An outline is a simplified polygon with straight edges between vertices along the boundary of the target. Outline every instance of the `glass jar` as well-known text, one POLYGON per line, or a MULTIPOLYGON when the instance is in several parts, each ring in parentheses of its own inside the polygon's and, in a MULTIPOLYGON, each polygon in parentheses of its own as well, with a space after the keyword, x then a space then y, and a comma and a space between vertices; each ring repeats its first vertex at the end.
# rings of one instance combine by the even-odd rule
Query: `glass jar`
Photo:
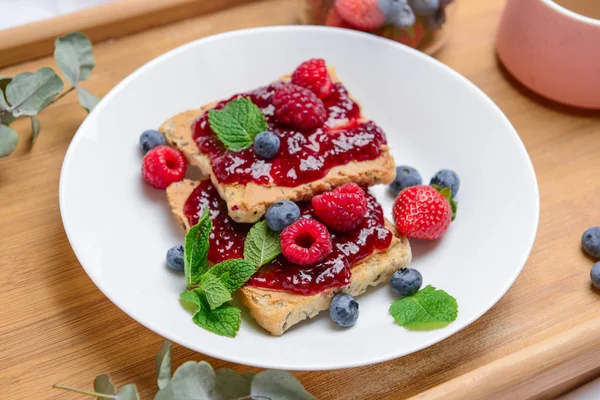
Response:
POLYGON ((301 12, 301 21, 306 24, 331 26, 359 30, 382 36, 420 50, 431 55, 438 51, 447 42, 449 27, 448 22, 451 18, 456 8, 456 0, 303 0, 303 8, 301 12))

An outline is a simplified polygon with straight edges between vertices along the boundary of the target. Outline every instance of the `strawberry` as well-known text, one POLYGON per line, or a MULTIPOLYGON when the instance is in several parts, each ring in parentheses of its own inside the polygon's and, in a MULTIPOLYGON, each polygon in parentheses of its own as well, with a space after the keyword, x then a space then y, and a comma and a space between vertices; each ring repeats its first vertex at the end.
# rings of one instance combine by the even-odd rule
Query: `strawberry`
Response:
POLYGON ((339 16, 352 25, 361 30, 370 31, 382 27, 386 21, 386 15, 378 8, 378 0, 336 0, 335 5, 335 10, 339 16))
POLYGON ((356 29, 352 25, 347 22, 336 12, 335 8, 331 8, 331 9, 327 15, 325 22, 325 25, 335 27, 350 29, 356 29))
POLYGON ((431 240, 440 239, 446 232, 452 220, 456 205, 450 199, 450 190, 446 188, 439 191, 435 187, 421 185, 409 187, 401 191, 396 199, 392 210, 394 219, 399 232, 404 235, 411 238, 431 240))

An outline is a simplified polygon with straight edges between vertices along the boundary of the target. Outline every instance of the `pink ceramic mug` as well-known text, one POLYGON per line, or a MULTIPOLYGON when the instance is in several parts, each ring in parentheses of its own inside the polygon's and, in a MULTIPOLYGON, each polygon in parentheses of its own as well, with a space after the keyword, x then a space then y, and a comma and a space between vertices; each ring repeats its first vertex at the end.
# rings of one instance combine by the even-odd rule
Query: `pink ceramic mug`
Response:
MULTIPOLYGON (((558 4, 551 0, 507 0, 497 36, 497 50, 499 57, 508 70, 522 83, 537 93, 561 103, 584 108, 600 108, 600 20, 579 14, 558 4)), ((586 7, 600 19, 599 8, 600 0, 560 0, 559 3, 572 3, 575 7, 586 7)))

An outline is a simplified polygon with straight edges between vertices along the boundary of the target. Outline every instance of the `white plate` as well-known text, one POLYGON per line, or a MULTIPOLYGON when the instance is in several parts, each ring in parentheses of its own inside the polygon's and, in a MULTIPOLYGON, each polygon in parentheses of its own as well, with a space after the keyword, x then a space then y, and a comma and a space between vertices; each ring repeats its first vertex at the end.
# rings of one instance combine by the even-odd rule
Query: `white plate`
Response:
MULTIPOLYGON (((499 300, 519 274, 533 245, 538 222, 539 200, 535 174, 523 144, 505 116, 490 99, 466 79, 434 59, 402 45, 370 35, 339 29, 294 26, 253 29, 222 34, 193 42, 168 52, 140 68, 115 87, 85 120, 72 141, 64 161, 60 183, 60 205, 65 230, 78 259, 95 284, 123 311, 150 329, 179 344, 214 357, 255 366, 295 370, 333 369, 371 364, 406 355, 443 340, 476 320, 499 300), (279 338, 269 336, 246 315, 236 339, 219 337, 192 324, 191 315, 180 306, 177 295, 184 289, 184 278, 165 267, 165 251, 184 240, 168 210, 164 192, 150 188, 141 180, 138 138, 143 129, 154 128, 173 114, 268 83, 311 57, 322 57, 336 67, 340 78, 364 106, 364 113, 383 127, 397 163, 416 166, 427 181, 437 169, 452 168, 461 175, 458 216, 444 239, 436 243, 413 243, 414 267, 422 271, 424 282, 443 289, 458 298, 459 318, 444 329, 415 333, 395 325, 387 310, 394 297, 387 286, 378 287, 360 298, 360 317, 354 328, 343 330, 334 328, 326 312, 315 319, 298 325, 279 338)), ((393 200, 383 186, 372 188, 389 216, 393 200)))

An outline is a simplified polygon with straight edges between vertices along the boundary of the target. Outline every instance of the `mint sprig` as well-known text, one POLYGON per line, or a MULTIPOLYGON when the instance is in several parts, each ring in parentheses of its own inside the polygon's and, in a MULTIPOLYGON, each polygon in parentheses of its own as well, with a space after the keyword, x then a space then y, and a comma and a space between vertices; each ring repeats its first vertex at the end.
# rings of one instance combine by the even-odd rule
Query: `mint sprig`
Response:
POLYGON ((258 268, 259 267, 271 261, 281 253, 281 245, 279 233, 272 231, 268 226, 265 220, 263 220, 255 224, 250 230, 246 238, 244 248, 244 259, 248 261, 258 268))
POLYGON ((229 102, 221 110, 210 110, 208 117, 210 127, 227 149, 234 151, 238 151, 251 147, 255 137, 260 133, 266 130, 267 126, 265 118, 260 109, 248 98, 238 98, 229 102))
POLYGON ((205 207, 201 219, 186 234, 184 250, 184 269, 188 290, 180 294, 180 299, 194 314, 192 319, 197 325, 220 335, 234 337, 239 329, 241 322, 241 310, 227 303, 232 299, 232 293, 240 288, 253 275, 256 270, 255 266, 243 259, 234 259, 226 260, 210 268, 208 261, 209 239, 212 226, 208 207, 205 207))
POLYGON ((389 311, 398 325, 415 330, 440 328, 456 320, 458 313, 458 305, 456 299, 444 291, 429 285, 411 296, 404 297, 396 300, 391 304, 389 311))
POLYGON ((197 224, 192 227, 187 233, 185 238, 184 253, 184 269, 187 285, 191 286, 199 283, 203 274, 209 269, 208 261, 209 237, 212 227, 212 220, 210 219, 208 207, 205 207, 202 217, 197 224))

